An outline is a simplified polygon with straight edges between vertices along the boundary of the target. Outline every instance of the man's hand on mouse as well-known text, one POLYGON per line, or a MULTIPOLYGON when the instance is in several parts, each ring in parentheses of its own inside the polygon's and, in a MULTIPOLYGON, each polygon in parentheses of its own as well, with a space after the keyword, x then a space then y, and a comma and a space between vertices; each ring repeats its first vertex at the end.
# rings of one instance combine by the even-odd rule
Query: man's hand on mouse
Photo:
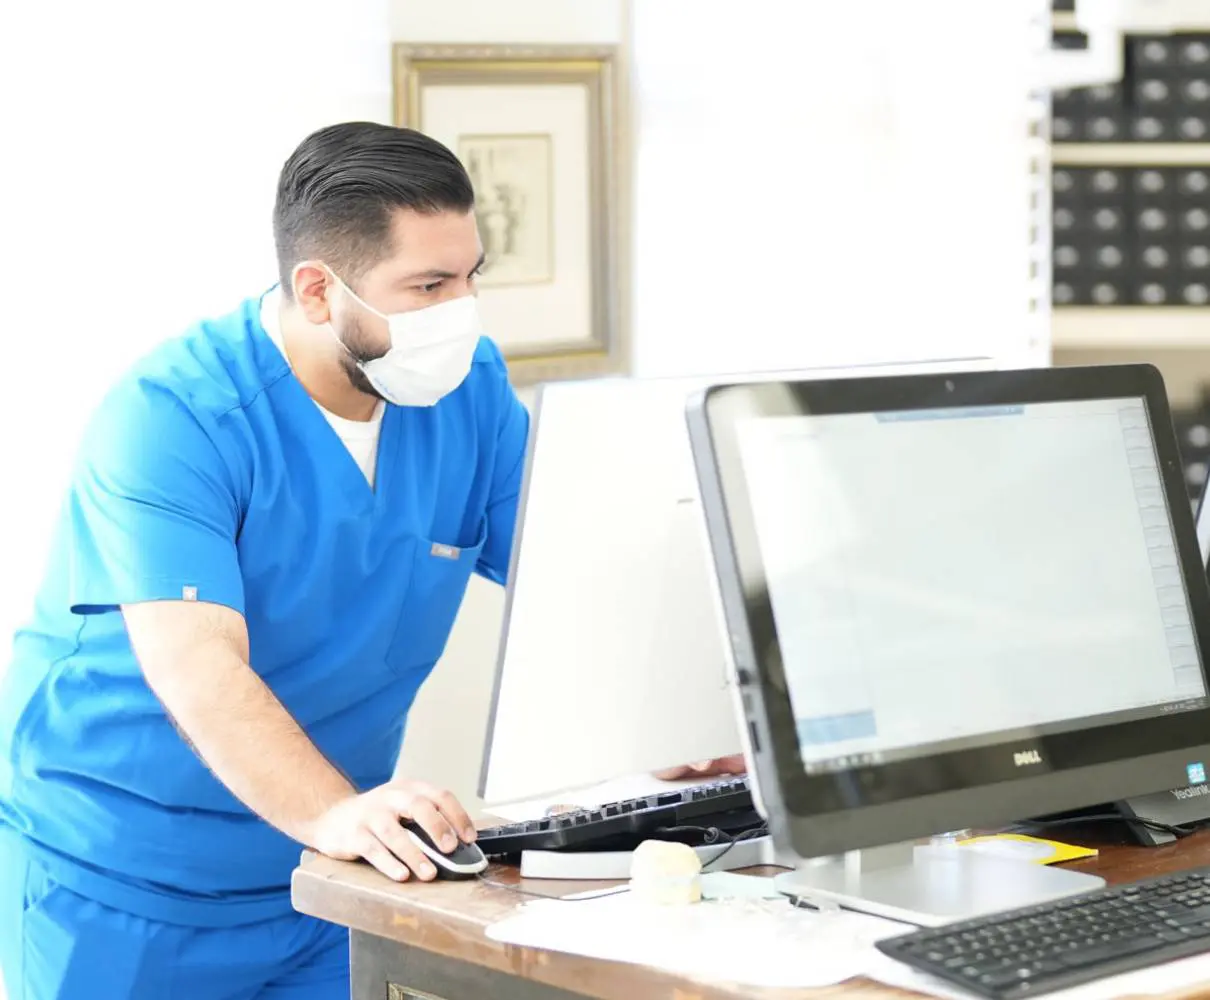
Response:
POLYGON ((676 780, 690 778, 701 778, 730 775, 746 775, 746 763, 743 754, 732 755, 665 769, 654 772, 655 776, 663 780, 676 780))
POLYGON ((401 820, 413 820, 424 830, 443 853, 454 851, 460 841, 471 844, 477 835, 471 819, 453 794, 420 781, 397 780, 345 799, 329 809, 316 822, 307 843, 317 851, 340 860, 364 859, 389 878, 400 882, 414 875, 425 882, 436 877, 436 869, 401 825, 401 820))

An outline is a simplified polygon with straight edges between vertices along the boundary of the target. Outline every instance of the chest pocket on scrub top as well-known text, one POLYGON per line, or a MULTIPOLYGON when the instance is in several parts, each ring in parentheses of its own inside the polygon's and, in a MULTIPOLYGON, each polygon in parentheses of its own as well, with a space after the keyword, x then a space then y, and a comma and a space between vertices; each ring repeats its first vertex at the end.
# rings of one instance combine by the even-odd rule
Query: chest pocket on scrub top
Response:
POLYGON ((398 672, 432 664, 441 656, 474 569, 486 540, 486 518, 480 523, 473 545, 456 546, 416 536, 410 586, 399 616, 398 623, 386 655, 387 664, 398 672))

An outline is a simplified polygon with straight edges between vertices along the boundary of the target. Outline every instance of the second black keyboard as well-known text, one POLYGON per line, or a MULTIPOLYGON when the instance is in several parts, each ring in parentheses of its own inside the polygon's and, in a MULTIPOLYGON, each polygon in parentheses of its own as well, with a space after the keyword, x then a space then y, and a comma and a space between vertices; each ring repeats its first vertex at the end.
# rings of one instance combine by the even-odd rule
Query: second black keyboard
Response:
POLYGON ((514 856, 526 850, 595 851, 629 850, 657 834, 663 839, 683 839, 687 842, 700 842, 700 829, 715 828, 729 835, 737 835, 761 825, 763 821, 754 809, 747 778, 734 778, 688 787, 672 788, 660 793, 606 804, 592 809, 578 809, 533 820, 483 829, 478 832, 477 844, 489 857, 514 856), (675 828, 689 828, 679 834, 675 828))
POLYGON ((1101 888, 1085 894, 971 920, 965 920, 881 941, 876 946, 886 955, 992 1000, 1010 1000, 1038 995, 1181 958, 1210 951, 1210 868, 1202 868, 1127 885, 1101 888))

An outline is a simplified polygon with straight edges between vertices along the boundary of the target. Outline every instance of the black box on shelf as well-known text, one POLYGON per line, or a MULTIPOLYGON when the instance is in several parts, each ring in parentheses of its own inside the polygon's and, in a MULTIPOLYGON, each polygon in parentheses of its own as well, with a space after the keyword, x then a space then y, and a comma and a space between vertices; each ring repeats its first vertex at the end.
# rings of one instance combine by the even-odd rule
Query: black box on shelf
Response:
POLYGON ((1210 166, 1203 168, 1199 167, 1191 168, 1178 168, 1173 171, 1175 178, 1175 190, 1179 197, 1189 199, 1195 199, 1199 205, 1210 190, 1210 166))
POLYGON ((1128 169, 1116 167, 1100 167, 1088 170, 1081 178, 1082 182, 1080 186, 1087 199, 1091 203, 1119 204, 1127 189, 1128 169))
POLYGON ((1081 247, 1070 242, 1055 244, 1052 250, 1052 267, 1055 272, 1073 272, 1086 269, 1090 263, 1081 247))
POLYGON ((1201 307, 1210 304, 1210 284, 1204 281, 1192 281, 1182 285, 1180 291, 1180 298, 1183 305, 1194 307, 1201 307))
POLYGON ((1192 75, 1198 71, 1205 71, 1210 70, 1210 35, 1204 34, 1188 34, 1178 38, 1176 45, 1176 64, 1183 74, 1192 75))
POLYGON ((1187 242, 1180 248, 1179 259, 1179 267, 1184 275, 1191 278, 1199 278, 1210 280, 1210 238, 1204 242, 1187 242))
POLYGON ((1103 205, 1091 208, 1089 216, 1092 230, 1100 234, 1121 233, 1126 229, 1126 216, 1124 207, 1103 205))
MULTIPOLYGON (((1060 142, 1210 143, 1210 32, 1167 35, 1129 35, 1126 40, 1125 79, 1120 83, 1057 91, 1052 98, 1052 141, 1060 142)), ((1054 47, 1067 50, 1087 47, 1087 36, 1068 30, 1053 32, 1054 47)))
POLYGON ((1087 284, 1077 281, 1068 276, 1057 276, 1052 284, 1051 301, 1054 306, 1069 306, 1086 304, 1088 300, 1087 284))
POLYGON ((1210 72, 1205 76, 1199 76, 1181 81, 1178 90, 1178 100, 1182 106, 1193 112, 1199 112, 1210 107, 1210 72))
POLYGON ((1093 213, 1098 208, 1120 209, 1126 193, 1125 188, 1129 180, 1127 172, 1118 167, 1098 168, 1077 168, 1071 172, 1072 185, 1069 190, 1055 194, 1055 204, 1064 203, 1088 213, 1093 213))
POLYGON ((1170 77, 1146 75, 1136 78, 1131 89, 1135 107, 1146 113, 1165 115, 1176 103, 1176 92, 1175 82, 1170 77))
POLYGON ((1116 275, 1124 271, 1128 262, 1128 254, 1124 244, 1107 243, 1096 246, 1091 255, 1091 265, 1095 273, 1109 275, 1116 275))
POLYGON ((1130 178, 1130 190, 1133 192, 1136 204, 1154 204, 1167 205, 1174 193, 1174 184, 1169 172, 1158 168, 1141 168, 1124 171, 1130 178))
POLYGON ((1144 274, 1157 274, 1162 275, 1170 272, 1175 265, 1175 257, 1168 245, 1157 243, 1141 244, 1134 257, 1136 270, 1144 274))
POLYGON ((1075 169, 1061 166, 1057 166, 1052 169, 1052 194, 1056 202, 1061 199, 1070 199, 1078 193, 1075 169))
POLYGON ((1204 402, 1201 408, 1173 408, 1172 415, 1177 438, 1183 474, 1190 499, 1197 500, 1201 497, 1210 474, 1210 419, 1204 402))
POLYGON ((1175 213, 1170 208, 1154 205, 1148 205, 1139 208, 1134 214, 1135 231, 1146 237, 1155 240, 1173 231, 1176 221, 1174 217, 1175 213))
POLYGON ((1078 121, 1079 135, 1071 138, 1089 142, 1108 143, 1123 141, 1127 137, 1126 116, 1120 113, 1098 113, 1084 117, 1078 121))
POLYGON ((1135 68, 1140 76, 1152 77, 1162 75, 1169 75, 1175 72, 1177 63, 1177 40, 1171 36, 1163 35, 1134 35, 1127 38, 1128 54, 1127 64, 1135 68))
POLYGON ((1179 301, 1179 282, 1166 277, 1158 277, 1152 280, 1135 281, 1132 286, 1130 300, 1132 304, 1151 306, 1164 306, 1171 305, 1179 301))
POLYGON ((1102 306, 1106 307, 1126 304, 1129 300, 1127 290, 1122 283, 1116 281, 1098 280, 1091 284, 1089 292, 1089 304, 1096 306, 1102 306))
POLYGON ((1172 121, 1168 118, 1150 114, 1140 114, 1136 113, 1130 117, 1129 130, 1130 139, 1141 142, 1165 142, 1173 140, 1175 131, 1172 121))
POLYGON ((1205 236, 1210 229, 1210 211, 1199 205, 1183 206, 1178 215, 1178 229, 1187 236, 1192 235, 1199 239, 1205 238, 1205 236))
POLYGON ((1147 165, 1138 167, 1054 167, 1052 258, 1054 306, 1095 306, 1140 305, 1156 307, 1210 306, 1210 168, 1147 165))
POLYGON ((1202 114, 1187 114, 1178 117, 1176 123, 1176 133, 1175 137, 1178 141, 1193 142, 1202 142, 1210 138, 1210 115, 1202 114))

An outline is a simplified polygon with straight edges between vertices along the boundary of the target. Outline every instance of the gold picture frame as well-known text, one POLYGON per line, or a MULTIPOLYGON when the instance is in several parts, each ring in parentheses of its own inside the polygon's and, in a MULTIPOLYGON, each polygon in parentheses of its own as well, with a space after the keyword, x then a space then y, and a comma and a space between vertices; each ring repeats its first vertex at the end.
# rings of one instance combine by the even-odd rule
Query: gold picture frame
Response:
POLYGON ((489 332, 504 353, 515 385, 623 372, 627 364, 627 340, 623 328, 624 303, 619 280, 622 262, 619 234, 622 171, 619 152, 617 51, 615 46, 398 44, 393 47, 394 122, 422 131, 447 145, 463 162, 475 183, 479 226, 488 263, 479 286, 480 304, 489 332))

